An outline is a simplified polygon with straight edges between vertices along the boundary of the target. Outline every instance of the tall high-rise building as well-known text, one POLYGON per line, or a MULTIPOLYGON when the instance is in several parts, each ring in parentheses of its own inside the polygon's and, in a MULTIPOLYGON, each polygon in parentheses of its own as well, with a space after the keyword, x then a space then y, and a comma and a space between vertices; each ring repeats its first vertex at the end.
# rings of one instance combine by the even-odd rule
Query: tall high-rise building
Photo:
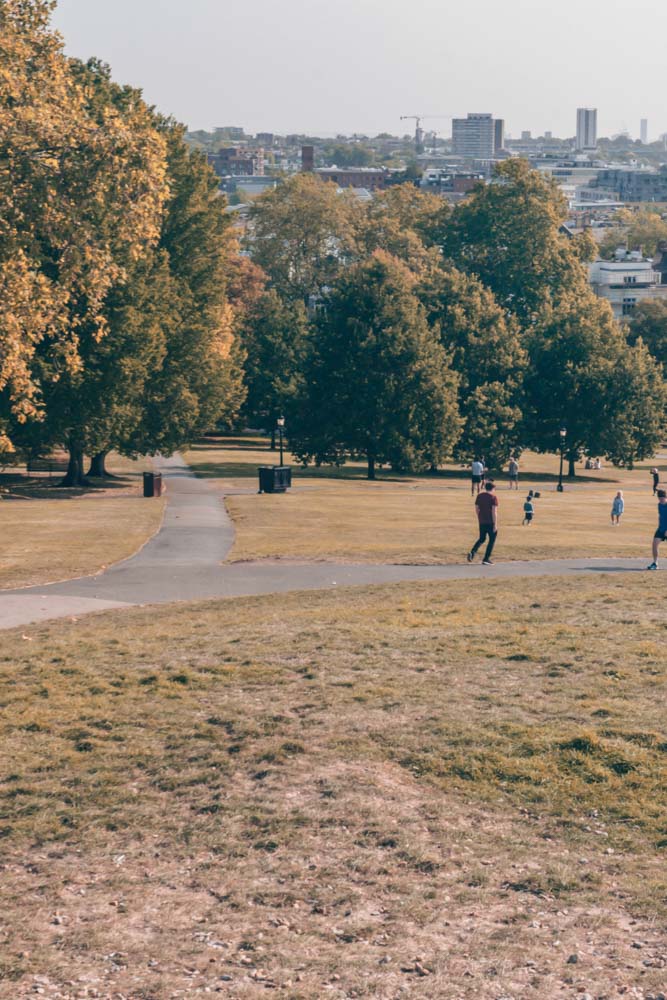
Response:
POLYGON ((576 146, 577 150, 585 151, 597 149, 597 109, 585 108, 577 108, 576 146))
POLYGON ((640 120, 640 140, 642 144, 648 144, 648 121, 645 117, 640 120))
POLYGON ((453 119, 452 127, 453 150, 455 155, 473 159, 492 159, 495 151, 495 124, 491 114, 469 114, 465 119, 457 118, 453 119))
POLYGON ((505 123, 503 119, 494 119, 494 154, 497 154, 504 149, 505 133, 505 123))

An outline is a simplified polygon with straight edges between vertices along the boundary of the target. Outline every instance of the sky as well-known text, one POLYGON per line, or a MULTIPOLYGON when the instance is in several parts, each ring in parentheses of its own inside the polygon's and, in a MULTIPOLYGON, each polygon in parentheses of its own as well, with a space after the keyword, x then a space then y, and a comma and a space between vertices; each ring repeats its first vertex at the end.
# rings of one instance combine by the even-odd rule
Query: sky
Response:
POLYGON ((486 111, 506 120, 506 130, 516 137, 524 130, 574 136, 577 106, 598 107, 598 135, 608 135, 625 129, 638 138, 640 117, 649 119, 649 140, 667 131, 667 110, 663 94, 667 5, 661 0, 411 0, 202 0, 59 0, 53 23, 63 33, 67 54, 84 59, 94 55, 111 65, 115 80, 142 88, 148 102, 195 130, 238 124, 248 132, 302 133, 323 135, 413 131, 413 122, 400 122, 400 115, 431 115, 423 124, 443 136, 451 135, 450 117, 486 111))

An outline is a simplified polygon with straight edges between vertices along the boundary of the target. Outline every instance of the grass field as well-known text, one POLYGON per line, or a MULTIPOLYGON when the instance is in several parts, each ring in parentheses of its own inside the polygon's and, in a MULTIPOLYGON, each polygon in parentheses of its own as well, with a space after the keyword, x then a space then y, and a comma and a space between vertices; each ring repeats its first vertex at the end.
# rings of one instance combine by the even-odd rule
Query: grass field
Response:
POLYGON ((666 771, 664 589, 658 576, 609 577, 405 585, 140 609, 4 633, 0 662, 3 754, 0 789, 3 896, 0 997, 30 997, 36 983, 50 997, 176 998, 218 992, 235 999, 272 995, 297 1000, 330 997, 550 1000, 557 997, 656 997, 667 980, 666 771))
POLYGON ((150 501, 143 499, 139 475, 145 465, 117 457, 108 463, 110 471, 119 477, 108 481, 97 481, 90 491, 58 489, 56 479, 44 475, 29 477, 17 471, 0 476, 0 486, 6 495, 0 500, 0 590, 36 585, 93 573, 134 553, 159 529, 164 508, 164 499, 150 501))
MULTIPOLYGON (((230 560, 267 559, 331 559, 357 562, 430 563, 461 561, 475 538, 477 524, 466 471, 448 467, 439 476, 419 477, 385 475, 375 482, 365 481, 363 466, 346 466, 341 469, 295 470, 294 489, 286 495, 257 495, 254 486, 257 465, 277 462, 276 455, 259 448, 261 441, 254 439, 205 440, 185 455, 197 474, 211 479, 229 494, 226 502, 238 533, 230 560)), ((648 557, 657 518, 647 461, 631 472, 609 468, 597 473, 582 473, 562 494, 556 493, 557 457, 528 454, 521 458, 520 492, 509 492, 506 479, 499 479, 500 531, 495 556, 501 560, 588 556, 648 557), (524 528, 522 506, 528 488, 540 489, 533 526, 524 528), (612 527, 610 517, 612 499, 619 488, 625 493, 626 509, 620 527, 612 527)))

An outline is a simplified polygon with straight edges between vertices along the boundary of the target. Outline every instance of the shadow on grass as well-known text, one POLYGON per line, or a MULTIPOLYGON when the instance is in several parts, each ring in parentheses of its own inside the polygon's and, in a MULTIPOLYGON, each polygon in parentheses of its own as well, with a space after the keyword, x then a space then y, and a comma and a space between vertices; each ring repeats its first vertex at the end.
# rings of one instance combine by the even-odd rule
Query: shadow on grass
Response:
POLYGON ((0 491, 3 501, 44 499, 53 500, 64 500, 73 499, 92 494, 104 493, 114 490, 126 489, 136 481, 132 476, 115 476, 107 478, 89 478, 86 487, 64 487, 60 485, 64 471, 49 476, 48 474, 36 475, 13 473, 0 474, 0 491))
MULTIPOLYGON (((206 436, 190 446, 190 453, 209 453, 218 449, 222 452, 247 452, 253 455, 253 459, 228 460, 222 456, 220 461, 195 461, 191 463, 194 472, 201 478, 232 479, 256 478, 259 465, 279 465, 279 451, 271 449, 269 439, 258 436, 226 437, 220 436, 206 436), (265 452, 265 458, 259 456, 258 452, 265 452)), ((351 462, 339 467, 327 465, 323 466, 293 464, 293 457, 287 453, 285 462, 292 465, 293 478, 314 478, 369 482, 365 464, 351 462)), ((414 473, 402 473, 379 467, 376 471, 376 482, 404 483, 411 481, 427 482, 454 481, 470 483, 470 471, 465 467, 440 469, 414 473)), ((556 484, 559 476, 549 473, 524 471, 519 486, 520 490, 536 484, 556 484)), ((615 485, 619 480, 600 476, 577 475, 574 479, 565 479, 566 486, 605 484, 615 485)), ((509 483, 507 473, 495 472, 491 475, 497 483, 509 483)))

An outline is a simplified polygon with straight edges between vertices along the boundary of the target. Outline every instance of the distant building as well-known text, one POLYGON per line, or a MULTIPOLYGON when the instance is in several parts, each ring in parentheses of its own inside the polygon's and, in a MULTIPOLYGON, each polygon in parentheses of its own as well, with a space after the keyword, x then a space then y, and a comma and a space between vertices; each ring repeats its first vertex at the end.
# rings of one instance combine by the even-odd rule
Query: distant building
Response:
POLYGON ((529 141, 532 139, 532 135, 530 130, 525 130, 521 132, 521 141, 529 141))
POLYGON ((585 108, 578 108, 577 113, 576 146, 577 150, 584 151, 595 150, 597 147, 597 109, 585 108))
POLYGON ((312 172, 314 169, 314 146, 310 145, 303 145, 301 152, 301 168, 302 172, 312 172))
POLYGON ((639 302, 659 298, 667 300, 667 284, 663 283, 664 276, 652 260, 644 258, 640 251, 629 251, 624 247, 618 247, 613 261, 597 260, 589 266, 589 279, 595 294, 609 302, 616 319, 628 321, 639 302))
POLYGON ((468 114, 465 119, 455 118, 452 123, 453 154, 469 159, 489 160, 493 158, 495 150, 495 127, 492 114, 468 114))
POLYGON ((223 147, 216 153, 208 155, 208 160, 219 177, 238 176, 264 176, 264 150, 260 148, 255 150, 233 147, 223 147))
POLYGON ((314 169, 314 173, 324 180, 335 183, 340 188, 361 188, 371 192, 385 187, 389 171, 383 168, 360 167, 340 168, 333 166, 314 169))
POLYGON ((505 123, 503 119, 494 119, 494 154, 496 155, 505 148, 505 123))
POLYGON ((239 141, 245 139, 245 133, 243 127, 224 126, 226 127, 216 127, 214 131, 219 138, 224 138, 233 141, 239 141))
POLYGON ((667 202, 667 166, 663 165, 659 170, 611 168, 599 170, 596 179, 591 180, 590 188, 601 188, 613 194, 617 200, 625 202, 667 202))
POLYGON ((640 140, 642 144, 646 145, 648 142, 648 119, 644 118, 640 120, 640 140))

